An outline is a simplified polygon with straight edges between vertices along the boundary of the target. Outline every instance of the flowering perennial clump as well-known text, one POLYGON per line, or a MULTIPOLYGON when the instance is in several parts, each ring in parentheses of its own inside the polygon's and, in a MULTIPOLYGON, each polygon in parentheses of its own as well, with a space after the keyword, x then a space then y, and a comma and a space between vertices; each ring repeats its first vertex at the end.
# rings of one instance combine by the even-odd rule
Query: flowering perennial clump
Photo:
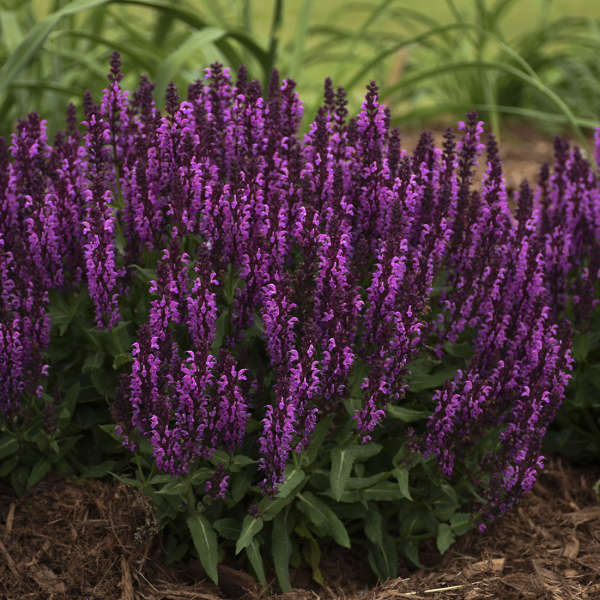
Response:
MULTIPOLYGON (((376 84, 370 83, 359 116, 349 119, 344 91, 325 81, 325 102, 305 136, 299 134, 303 108, 292 80, 280 81, 275 72, 266 95, 241 67, 236 82, 220 64, 214 64, 181 101, 174 86, 168 88, 164 113, 158 110, 152 96, 153 85, 144 77, 133 95, 120 89, 120 60, 114 55, 107 89, 99 106, 86 94, 81 132, 69 107, 66 130, 49 145, 43 121, 35 114, 20 122, 9 146, 0 139, 0 407, 5 417, 16 413, 26 390, 34 390, 48 368, 43 359, 49 340, 48 293, 88 289, 97 329, 110 331, 122 321, 137 268, 155 269, 147 288, 149 303, 113 406, 119 433, 133 451, 141 438, 151 443, 157 467, 175 476, 221 449, 231 453, 253 438, 264 494, 274 494, 293 455, 309 448, 316 425, 327 416, 338 420, 349 408, 357 436, 364 443, 376 436, 389 404, 401 405, 408 392, 411 362, 425 353, 437 358, 465 339, 472 350, 466 365, 434 392, 431 416, 415 445, 427 456, 435 456, 447 477, 492 430, 498 442, 481 463, 481 482, 487 473, 485 519, 506 510, 532 485, 542 464, 541 442, 562 401, 571 370, 570 331, 563 314, 573 304, 578 319, 586 319, 596 303, 600 261, 600 182, 581 152, 558 139, 554 169, 543 168, 535 190, 524 183, 510 199, 494 137, 483 140, 483 125, 472 112, 459 126, 460 140, 448 129, 441 149, 426 132, 412 154, 401 147, 399 131, 390 129, 390 110, 379 103, 376 84), (486 149, 487 165, 480 189, 474 186, 474 170, 486 149), (260 424, 256 438, 248 437, 251 418, 260 424)), ((218 498, 227 495, 228 477, 221 465, 206 483, 206 492, 218 498)), ((596 136, 596 160, 600 160, 600 133, 596 136)))

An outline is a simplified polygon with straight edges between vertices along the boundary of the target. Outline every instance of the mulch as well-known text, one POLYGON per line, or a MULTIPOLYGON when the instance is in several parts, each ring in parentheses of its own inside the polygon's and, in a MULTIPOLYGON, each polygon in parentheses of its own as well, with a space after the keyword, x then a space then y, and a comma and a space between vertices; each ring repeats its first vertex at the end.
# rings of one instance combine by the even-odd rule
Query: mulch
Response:
POLYGON ((348 552, 328 554, 323 562, 324 588, 311 583, 309 574, 303 571, 293 573, 294 592, 277 596, 274 582, 270 590, 260 591, 250 577, 231 564, 220 568, 221 589, 206 580, 197 560, 175 568, 164 566, 162 549, 148 501, 136 490, 114 481, 76 481, 65 478, 50 478, 25 497, 17 499, 7 487, 0 487, 0 597, 7 600, 33 599, 210 600, 229 598, 296 600, 335 598, 354 600, 477 600, 482 599, 589 600, 600 598, 600 502, 591 488, 600 477, 600 467, 575 467, 555 458, 550 461, 536 485, 516 510, 500 519, 484 534, 474 532, 462 537, 442 558, 434 548, 424 554, 425 569, 411 573, 405 564, 399 565, 400 578, 377 584, 366 568, 364 558, 348 552))

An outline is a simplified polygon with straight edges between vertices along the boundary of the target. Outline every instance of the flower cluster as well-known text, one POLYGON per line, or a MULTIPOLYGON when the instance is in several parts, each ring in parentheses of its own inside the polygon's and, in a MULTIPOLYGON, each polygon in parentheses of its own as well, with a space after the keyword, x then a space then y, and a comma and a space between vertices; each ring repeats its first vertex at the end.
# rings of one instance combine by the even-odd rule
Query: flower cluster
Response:
MULTIPOLYGON (((531 486, 542 464, 541 441, 563 398, 572 364, 564 312, 574 306, 578 319, 586 319, 595 304, 600 265, 600 184, 581 152, 557 140, 555 169, 543 168, 535 191, 524 182, 513 199, 517 211, 511 211, 497 146, 473 112, 459 126, 460 140, 448 129, 441 149, 426 132, 412 153, 402 148, 398 130, 390 130, 390 110, 379 103, 377 86, 371 82, 357 118, 349 118, 344 90, 325 81, 325 101, 303 137, 299 131, 303 110, 292 80, 281 81, 275 71, 265 95, 242 66, 234 82, 228 69, 216 63, 189 89, 185 100, 169 85, 164 114, 154 105, 151 83, 144 77, 133 95, 121 90, 120 59, 115 55, 101 105, 84 97, 84 136, 79 131, 73 109, 68 109, 67 129, 49 146, 42 121, 35 114, 19 123, 10 148, 0 140, 0 395, 3 413, 18 406, 18 396, 46 370, 40 358, 48 342, 48 291, 85 286, 92 300, 97 328, 109 330, 121 322, 133 265, 156 270, 149 287, 149 313, 133 344, 131 370, 122 377, 114 407, 121 436, 132 449, 140 435, 151 443, 158 467, 174 475, 189 471, 198 459, 210 459, 218 448, 231 452, 247 441, 247 426, 251 417, 261 424, 255 442, 264 493, 275 493, 291 455, 308 447, 317 420, 351 411, 357 434, 364 443, 374 436, 389 403, 401 403, 407 391, 411 362, 423 352, 442 357, 446 346, 468 339, 473 353, 466 366, 434 393, 435 409, 424 431, 420 448, 437 459, 447 476, 494 430, 497 446, 485 455, 481 471, 491 474, 484 517, 506 510, 531 486), (479 189, 474 184, 474 170, 485 149, 488 164, 479 189)), ((227 492, 228 478, 221 466, 206 486, 207 493, 220 498, 227 492)), ((600 133, 596 136, 596 158, 600 159, 600 133)))

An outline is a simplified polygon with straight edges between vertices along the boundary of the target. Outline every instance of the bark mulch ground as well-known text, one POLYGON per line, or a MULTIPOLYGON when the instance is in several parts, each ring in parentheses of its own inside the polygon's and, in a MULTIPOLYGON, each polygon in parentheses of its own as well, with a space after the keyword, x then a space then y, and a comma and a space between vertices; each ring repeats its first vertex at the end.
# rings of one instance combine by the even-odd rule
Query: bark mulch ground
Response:
POLYGON ((398 567, 402 577, 379 585, 371 579, 363 558, 349 553, 327 555, 323 568, 327 588, 312 585, 307 572, 294 573, 295 591, 284 596, 257 590, 251 578, 230 565, 220 568, 221 589, 206 581, 196 561, 179 568, 167 568, 163 565, 160 541, 153 528, 150 505, 134 490, 116 482, 80 481, 59 478, 44 482, 32 493, 17 500, 7 487, 0 488, 0 597, 7 600, 30 599, 214 600, 221 598, 304 600, 323 598, 345 598, 349 600, 477 600, 481 599, 592 600, 600 598, 600 503, 591 487, 600 477, 600 467, 577 467, 552 459, 532 491, 514 512, 502 518, 484 534, 468 533, 441 558, 434 550, 425 553, 424 560, 428 567, 412 574, 403 563, 398 567))

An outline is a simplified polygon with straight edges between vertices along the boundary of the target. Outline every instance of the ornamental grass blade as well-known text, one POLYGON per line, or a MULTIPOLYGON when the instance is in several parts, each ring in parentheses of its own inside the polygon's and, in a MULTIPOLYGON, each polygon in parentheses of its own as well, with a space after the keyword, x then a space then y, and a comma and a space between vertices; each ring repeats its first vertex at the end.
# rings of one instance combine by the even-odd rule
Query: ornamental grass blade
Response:
MULTIPOLYGON (((265 75, 270 75, 270 54, 265 50, 250 36, 244 31, 233 28, 226 30, 227 36, 216 41, 215 45, 227 60, 231 68, 237 68, 243 62, 247 62, 247 58, 240 53, 230 44, 229 39, 233 40, 241 46, 245 54, 249 54, 259 62, 265 75)), ((141 6, 160 11, 171 16, 195 29, 205 29, 211 25, 197 13, 183 6, 174 4, 169 0, 112 0, 116 3, 141 6)))
POLYGON ((65 29, 52 33, 52 40, 60 38, 59 37, 66 36, 75 40, 86 40, 96 45, 104 46, 111 51, 116 50, 123 56, 149 73, 154 72, 155 65, 161 60, 161 55, 157 53, 151 45, 146 43, 142 44, 136 41, 135 45, 126 43, 119 40, 113 40, 91 32, 75 29, 65 29))
POLYGON ((12 10, 0 10, 0 27, 2 43, 9 54, 14 52, 18 47, 22 41, 23 35, 16 11, 12 10))
POLYGON ((312 9, 312 0, 305 0, 296 27, 296 32, 294 38, 293 46, 289 62, 286 76, 293 78, 297 78, 300 71, 300 66, 302 63, 303 54, 306 42, 312 9))
POLYGON ((214 43, 223 38, 226 34, 224 30, 216 28, 209 27, 193 33, 177 48, 171 51, 165 59, 158 66, 155 78, 157 98, 163 98, 168 84, 172 81, 175 75, 179 73, 182 67, 191 57, 197 57, 199 52, 205 53, 205 58, 208 52, 214 53, 215 45, 214 43))
POLYGON ((560 97, 540 80, 517 68, 511 65, 495 61, 472 61, 467 60, 450 62, 428 69, 424 69, 412 75, 404 77, 400 82, 382 90, 382 97, 388 97, 400 89, 412 86, 425 80, 434 78, 447 73, 454 73, 461 70, 498 70, 511 75, 527 83, 539 91, 555 104, 565 116, 573 131, 579 139, 583 147, 591 154, 591 150, 587 140, 583 134, 572 111, 560 97))
POLYGON ((63 17, 108 3, 111 0, 75 0, 59 10, 47 16, 35 24, 8 59, 0 70, 0 93, 4 93, 22 71, 36 56, 50 32, 56 27, 63 17))

